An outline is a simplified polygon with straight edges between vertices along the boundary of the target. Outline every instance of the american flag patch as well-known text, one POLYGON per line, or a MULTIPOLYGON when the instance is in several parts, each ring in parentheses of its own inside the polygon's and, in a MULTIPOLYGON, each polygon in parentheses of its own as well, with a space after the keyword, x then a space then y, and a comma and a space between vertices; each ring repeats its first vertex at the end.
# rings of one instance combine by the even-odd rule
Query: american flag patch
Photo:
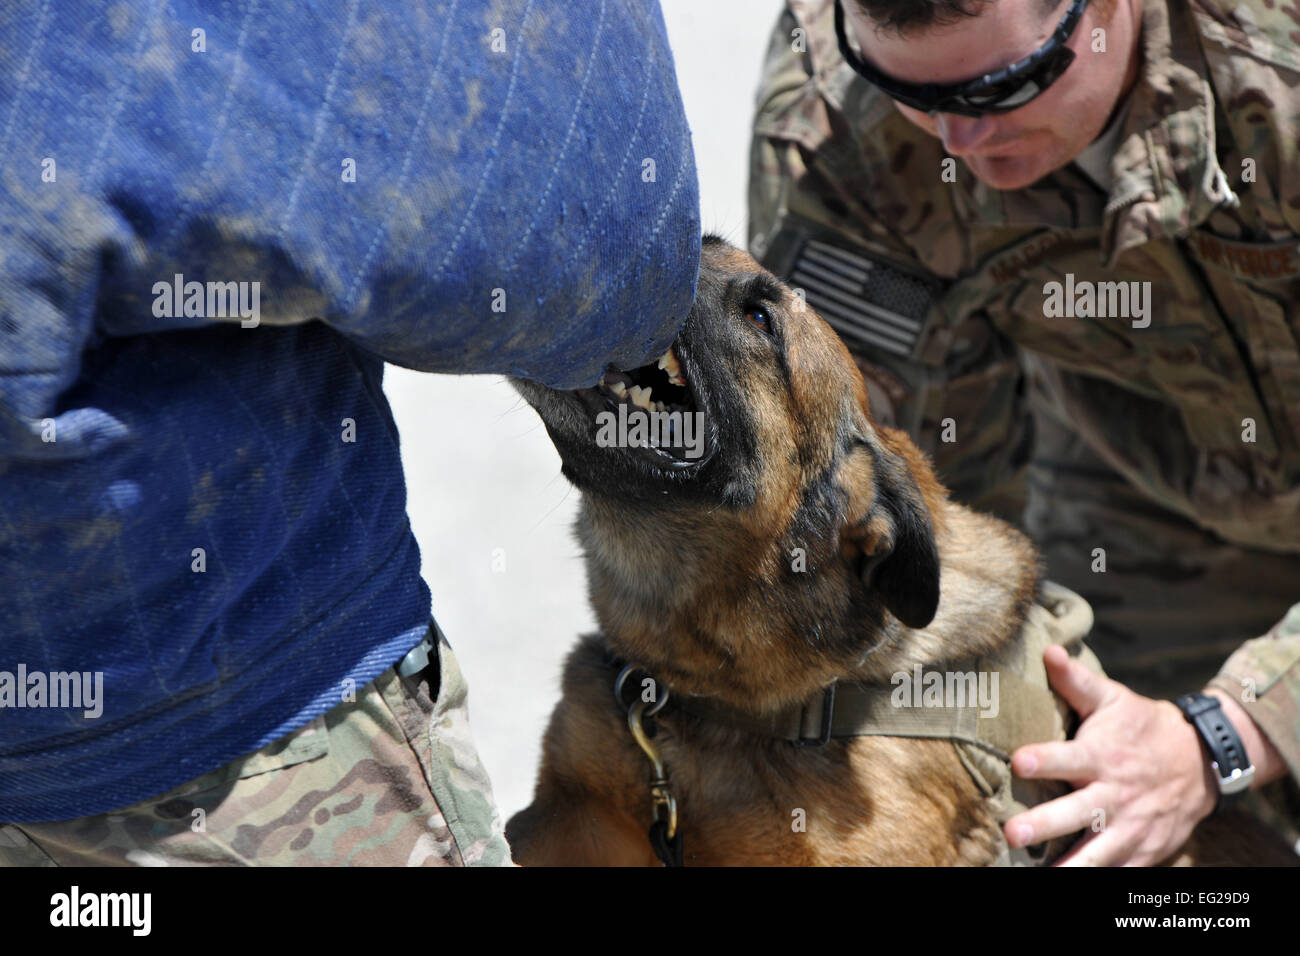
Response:
POLYGON ((798 247, 785 279, 792 288, 803 291, 805 299, 850 345, 882 350, 905 357, 913 357, 923 333, 929 308, 941 291, 941 283, 902 270, 878 259, 870 259, 854 251, 816 239, 806 239, 798 247))

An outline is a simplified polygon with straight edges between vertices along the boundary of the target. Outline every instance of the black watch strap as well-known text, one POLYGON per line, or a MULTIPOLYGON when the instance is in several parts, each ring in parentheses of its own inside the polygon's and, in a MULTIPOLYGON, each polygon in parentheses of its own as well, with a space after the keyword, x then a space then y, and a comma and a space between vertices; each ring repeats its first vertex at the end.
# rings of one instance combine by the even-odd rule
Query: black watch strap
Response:
POLYGON ((1184 695, 1173 701, 1197 730, 1207 751, 1219 788, 1219 798, 1215 813, 1225 810, 1240 801, 1248 790, 1254 777, 1254 768, 1250 761, 1241 738, 1223 710, 1217 697, 1197 692, 1184 695))

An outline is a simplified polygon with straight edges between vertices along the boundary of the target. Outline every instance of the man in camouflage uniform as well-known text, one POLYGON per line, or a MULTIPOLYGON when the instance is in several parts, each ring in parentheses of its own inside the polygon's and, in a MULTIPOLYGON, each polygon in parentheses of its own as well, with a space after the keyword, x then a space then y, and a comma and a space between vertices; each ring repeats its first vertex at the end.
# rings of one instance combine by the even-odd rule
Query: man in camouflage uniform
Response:
MULTIPOLYGON (((1068 41, 1077 58, 1041 95, 1012 111, 985 117, 907 110, 862 75, 841 55, 832 0, 788 0, 769 48, 752 145, 749 246, 758 259, 797 288, 844 336, 864 370, 877 419, 906 428, 930 454, 955 497, 1023 525, 1043 550, 1049 576, 1089 598, 1098 615, 1091 641, 1111 677, 1144 696, 1167 697, 1211 685, 1260 769, 1255 785, 1274 804, 1294 812, 1300 768, 1300 605, 1300 476, 1300 10, 1292 0, 1093 0, 1068 41)), ((1029 0, 977 2, 842 0, 851 56, 898 82, 952 84, 1003 68, 1042 45, 1067 13, 1067 4, 1029 0)), ((1181 715, 1165 703, 1159 733, 1144 725, 1153 767, 1181 715)), ((1155 705, 1112 684, 1097 684, 1079 696, 1151 708, 1155 705)), ((1092 776, 1056 765, 1057 775, 1083 786, 1092 776)), ((1096 721, 1119 747, 1123 721, 1096 721)), ((1131 859, 1111 845, 1094 863, 1131 859)), ((1214 806, 1202 802, 1186 829, 1214 806)))

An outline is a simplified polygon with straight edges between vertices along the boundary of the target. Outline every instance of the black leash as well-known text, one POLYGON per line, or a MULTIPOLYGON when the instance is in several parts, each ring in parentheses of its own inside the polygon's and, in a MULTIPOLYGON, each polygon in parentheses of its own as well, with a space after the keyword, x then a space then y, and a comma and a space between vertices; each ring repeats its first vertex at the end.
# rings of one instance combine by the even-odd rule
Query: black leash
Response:
POLYGON ((667 822, 657 819, 649 828, 649 838, 651 845, 662 864, 666 867, 683 867, 683 843, 680 829, 671 839, 667 835, 667 822))

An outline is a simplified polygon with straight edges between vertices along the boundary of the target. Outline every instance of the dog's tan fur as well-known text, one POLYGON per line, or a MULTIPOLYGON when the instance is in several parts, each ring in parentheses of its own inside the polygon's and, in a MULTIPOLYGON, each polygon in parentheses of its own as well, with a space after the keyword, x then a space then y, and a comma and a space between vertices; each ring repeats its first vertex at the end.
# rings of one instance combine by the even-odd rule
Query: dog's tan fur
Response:
MULTIPOLYGON (((633 741, 612 695, 616 656, 642 665, 679 695, 703 695, 754 715, 805 700, 835 678, 888 684, 893 673, 986 655, 1016 637, 1039 582, 1038 558, 1028 539, 1009 525, 951 502, 927 461, 904 433, 873 425, 862 377, 840 338, 787 289, 765 307, 780 330, 780 350, 750 325, 736 290, 762 270, 750 257, 717 241, 706 241, 696 308, 678 345, 697 385, 705 388, 718 446, 708 495, 687 493, 688 479, 618 485, 618 450, 583 448, 580 415, 567 395, 519 382, 520 391, 537 407, 565 458, 566 472, 585 492, 578 525, 601 634, 585 638, 566 662, 562 698, 547 728, 534 802, 509 821, 507 835, 518 863, 541 864, 657 865, 646 834, 650 816, 647 759, 633 741), (931 538, 938 606, 926 606, 926 552, 931 538), (807 573, 791 573, 794 549, 806 553, 807 573)), ((798 748, 669 708, 653 724, 680 806, 686 865, 985 864, 996 858, 1002 837, 988 805, 949 741, 886 737, 839 738, 820 749, 798 748), (807 832, 791 826, 801 810, 807 832)))

